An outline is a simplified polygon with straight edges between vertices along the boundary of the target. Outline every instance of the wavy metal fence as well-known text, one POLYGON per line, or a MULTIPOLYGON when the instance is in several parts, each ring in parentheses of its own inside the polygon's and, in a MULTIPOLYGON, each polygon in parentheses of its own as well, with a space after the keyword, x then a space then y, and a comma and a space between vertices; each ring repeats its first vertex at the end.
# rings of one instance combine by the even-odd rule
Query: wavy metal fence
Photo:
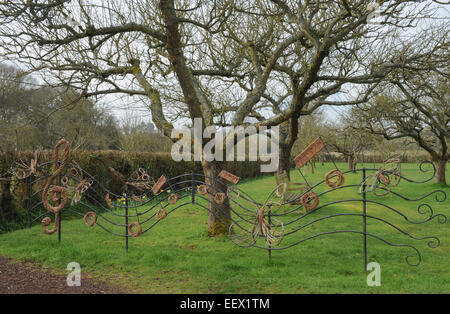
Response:
POLYGON ((410 183, 419 185, 434 179, 435 167, 430 162, 422 162, 419 167, 419 172, 428 172, 425 168, 427 164, 432 166, 433 170, 429 178, 420 182, 402 176, 399 163, 388 163, 377 169, 364 168, 343 172, 336 168, 328 173, 325 179, 312 185, 306 181, 307 189, 293 199, 283 201, 287 189, 285 184, 281 184, 271 191, 264 202, 258 201, 238 187, 240 178, 224 171, 219 178, 206 178, 203 174, 193 173, 166 178, 163 174, 156 183, 140 168, 134 177, 128 179, 112 169, 121 185, 121 193, 114 193, 106 188, 99 179, 92 176, 76 164, 67 162, 69 147, 67 141, 61 140, 55 148, 54 161, 38 164, 38 153, 30 164, 23 161, 10 169, 19 180, 27 180, 30 194, 28 208, 30 226, 40 220, 44 231, 48 234, 58 233, 58 238, 61 242, 62 222, 60 214, 63 210, 82 217, 89 227, 97 226, 112 235, 124 238, 125 246, 128 251, 129 239, 150 231, 172 215, 177 210, 186 205, 196 205, 210 212, 228 228, 231 241, 241 247, 251 247, 267 250, 269 258, 274 251, 285 250, 315 238, 337 234, 348 233, 362 236, 364 268, 367 269, 367 238, 373 238, 395 247, 410 248, 415 255, 407 255, 406 262, 410 265, 420 265, 422 258, 420 251, 414 245, 394 243, 368 230, 368 221, 373 220, 389 226, 400 234, 416 241, 426 241, 429 248, 437 248, 441 242, 436 236, 417 237, 398 227, 388 220, 367 212, 370 205, 377 205, 397 215, 411 224, 423 224, 435 219, 443 225, 448 220, 444 214, 435 214, 432 206, 421 201, 431 196, 438 202, 445 202, 447 197, 445 191, 437 190, 417 198, 409 198, 396 191, 395 187, 403 180, 410 183), (338 217, 360 217, 360 230, 329 230, 305 236, 301 231, 311 226, 338 217), (387 193, 406 202, 422 202, 416 207, 423 220, 412 220, 407 214, 385 203, 387 193), (361 212, 337 213, 325 216, 315 217, 316 212, 326 207, 338 204, 341 206, 349 203, 361 204, 361 212), (340 199, 321 204, 324 196, 345 189, 359 190, 352 199, 340 199), (345 184, 344 177, 350 173, 361 176, 361 184, 345 184), (222 210, 224 202, 231 213, 230 219, 222 218, 230 216, 222 210), (329 188, 320 193, 313 192, 324 184, 329 188), (60 161, 59 156, 59 147, 64 147, 64 155, 60 161), (54 213, 53 228, 48 229, 51 224, 49 213, 54 213), (220 186, 219 192, 214 187, 220 186), (375 197, 368 197, 370 192, 375 197))

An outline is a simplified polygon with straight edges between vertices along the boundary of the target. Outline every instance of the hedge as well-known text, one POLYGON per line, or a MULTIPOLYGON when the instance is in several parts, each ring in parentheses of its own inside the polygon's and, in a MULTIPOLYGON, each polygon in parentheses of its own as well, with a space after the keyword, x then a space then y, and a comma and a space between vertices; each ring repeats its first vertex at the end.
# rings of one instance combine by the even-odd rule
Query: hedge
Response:
MULTIPOLYGON (((108 151, 70 151, 69 161, 75 161, 80 167, 93 176, 108 189, 116 193, 120 192, 120 185, 108 168, 112 167, 121 173, 126 177, 130 177, 139 168, 144 168, 151 177, 156 180, 163 174, 168 178, 187 173, 203 173, 200 162, 186 161, 175 162, 169 153, 128 152, 112 150, 108 151)), ((0 233, 25 226, 26 212, 29 191, 27 180, 2 180, 0 184, 0 233)), ((225 162, 225 169, 243 178, 250 178, 262 175, 260 171, 260 162, 247 161, 241 162, 225 162)), ((16 160, 22 160, 29 164, 35 153, 31 151, 23 152, 9 152, 0 154, 0 172, 2 178, 10 179, 12 175, 6 172, 16 160)), ((41 151, 39 158, 39 164, 49 161, 53 161, 53 151, 41 151)))

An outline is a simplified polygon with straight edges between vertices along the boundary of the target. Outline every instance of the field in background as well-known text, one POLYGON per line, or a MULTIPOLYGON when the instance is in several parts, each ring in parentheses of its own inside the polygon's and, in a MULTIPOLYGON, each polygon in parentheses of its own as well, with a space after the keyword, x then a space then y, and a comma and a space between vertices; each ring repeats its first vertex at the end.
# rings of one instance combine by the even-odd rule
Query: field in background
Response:
MULTIPOLYGON (((153 229, 137 238, 131 238, 129 252, 124 250, 124 239, 113 236, 96 227, 88 228, 82 219, 63 221, 62 243, 58 243, 57 235, 49 236, 43 233, 40 226, 0 235, 0 254, 22 260, 34 260, 64 272, 67 264, 74 261, 81 264, 82 274, 100 278, 134 292, 161 293, 388 293, 450 293, 450 224, 439 224, 436 219, 424 224, 411 224, 395 213, 385 208, 370 204, 367 213, 383 218, 417 237, 436 236, 441 239, 441 246, 435 249, 428 248, 426 240, 416 241, 377 221, 368 219, 368 232, 378 235, 395 244, 410 244, 416 246, 422 254, 422 264, 416 267, 410 266, 405 262, 405 257, 415 252, 410 249, 391 247, 376 239, 368 238, 368 262, 375 261, 381 264, 381 287, 367 287, 362 259, 362 234, 335 234, 316 238, 287 250, 273 252, 269 261, 266 251, 254 248, 245 249, 236 246, 227 238, 209 238, 207 234, 206 211, 198 206, 190 205, 177 209, 153 229)), ((424 202, 430 203, 435 213, 441 213, 450 216, 450 199, 438 204, 432 196, 417 202, 405 202, 391 194, 379 199, 416 221, 424 220, 427 216, 419 213, 417 207, 424 202)), ((298 240, 320 232, 336 230, 362 230, 361 217, 337 217, 316 223, 290 237, 285 241, 298 240)), ((275 185, 275 179, 271 176, 245 181, 238 186, 257 200, 262 202, 275 185)), ((417 198, 436 189, 442 189, 450 196, 450 187, 429 183, 418 185, 403 181, 394 190, 411 198, 417 198)), ((362 205, 358 202, 326 206, 300 222, 303 224, 310 220, 336 213, 362 213, 362 205)), ((334 200, 360 198, 356 187, 341 190, 326 194, 320 201, 324 203, 334 200)), ((402 164, 403 176, 419 181, 428 175, 419 171, 417 164, 402 164)), ((318 182, 331 168, 331 164, 318 164, 314 174, 306 173, 309 182, 318 182)), ((347 174, 346 183, 358 185, 361 181, 361 174, 347 174)), ((294 169, 291 174, 293 181, 301 181, 300 174, 294 169)), ((299 213, 292 213, 289 218, 295 218, 299 213)), ((322 186, 315 193, 329 188, 322 186)), ((345 170, 346 164, 338 164, 345 170)))

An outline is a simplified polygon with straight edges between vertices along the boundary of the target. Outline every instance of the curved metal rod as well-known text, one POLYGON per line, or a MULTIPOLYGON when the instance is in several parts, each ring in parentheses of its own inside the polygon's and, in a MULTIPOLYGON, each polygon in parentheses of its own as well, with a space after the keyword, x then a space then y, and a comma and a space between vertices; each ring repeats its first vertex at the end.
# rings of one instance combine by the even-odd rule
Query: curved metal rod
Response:
POLYGON ((45 212, 37 216, 36 218, 32 219, 32 223, 36 222, 37 221, 41 218, 45 216, 50 214, 50 212, 46 211, 45 212))
POLYGON ((435 200, 438 202, 443 202, 447 199, 447 195, 445 191, 441 190, 435 190, 425 195, 415 199, 411 199, 404 196, 392 190, 388 190, 387 188, 381 186, 377 188, 387 191, 388 191, 396 196, 397 196, 403 199, 403 200, 415 202, 413 201, 419 201, 424 199, 431 195, 436 194, 435 196, 435 200), (440 194, 442 197, 441 199, 439 196, 440 194))
MULTIPOLYGON (((337 230, 333 231, 325 232, 313 235, 288 245, 284 247, 273 247, 269 248, 253 244, 249 246, 267 250, 283 250, 300 244, 311 239, 325 235, 343 233, 355 233, 369 236, 379 240, 391 246, 396 247, 408 247, 413 249, 416 253, 418 258, 418 262, 414 264, 415 263, 410 263, 409 259, 414 256, 410 255, 406 256, 406 262, 411 266, 416 266, 420 264, 422 259, 420 253, 418 249, 411 245, 405 244, 395 244, 388 241, 376 235, 369 233, 365 233, 361 231, 349 230, 337 230)), ((243 246, 235 244, 242 247, 246 247, 248 246, 243 246)))
MULTIPOLYGON (((186 205, 191 204, 191 202, 187 202, 180 204, 171 209, 172 210, 167 211, 167 216, 163 219, 168 219, 167 218, 171 213, 177 209, 186 205)), ((158 219, 146 229, 141 232, 144 233, 148 231, 158 224, 162 219, 158 219)), ((155 215, 151 217, 153 217, 157 214, 155 212, 155 215)))
POLYGON ((340 214, 334 214, 323 217, 318 218, 312 221, 307 223, 296 229, 292 231, 284 233, 284 236, 288 236, 297 232, 317 222, 337 217, 346 216, 350 216, 367 217, 376 220, 380 221, 390 226, 405 235, 415 240, 421 241, 422 240, 433 239, 426 244, 431 248, 435 248, 439 247, 440 243, 440 239, 434 236, 420 237, 416 237, 398 227, 386 220, 379 217, 374 216, 370 215, 366 215, 359 213, 342 213, 340 214))
MULTIPOLYGON (((256 213, 256 212, 254 213, 252 212, 253 215, 247 215, 245 216, 252 217, 254 218, 249 218, 248 220, 243 217, 243 214, 241 214, 236 211, 230 206, 229 209, 230 207, 231 212, 240 218, 240 220, 244 220, 249 222, 254 220, 256 213)), ((214 207, 216 207, 216 205, 214 201, 211 201, 207 198, 201 195, 198 195, 197 197, 204 200, 209 204, 210 204, 214 207)), ((198 205, 203 205, 196 201, 195 200, 195 204, 198 205)), ((220 207, 217 207, 217 209, 222 210, 220 207)), ((232 220, 234 219, 232 218, 231 218, 232 220)))
MULTIPOLYGON (((429 221, 437 217, 440 224, 441 223, 445 223, 447 219, 446 216, 441 214, 433 215, 433 211, 431 207, 427 204, 420 204, 418 208, 418 212, 423 215, 427 213, 420 209, 422 207, 426 207, 428 208, 427 212, 430 212, 430 216, 426 219, 422 221, 416 222, 409 219, 406 215, 392 207, 383 203, 377 201, 365 199, 366 202, 376 204, 384 207, 396 213, 401 216, 410 223, 417 224, 421 224, 429 221)), ((305 213, 302 215, 290 221, 282 224, 286 226, 298 221, 318 210, 331 205, 349 202, 365 202, 361 199, 348 199, 346 200, 342 200, 334 201, 324 204, 320 205, 314 209, 305 213)), ((276 217, 276 214, 271 215, 276 217)))

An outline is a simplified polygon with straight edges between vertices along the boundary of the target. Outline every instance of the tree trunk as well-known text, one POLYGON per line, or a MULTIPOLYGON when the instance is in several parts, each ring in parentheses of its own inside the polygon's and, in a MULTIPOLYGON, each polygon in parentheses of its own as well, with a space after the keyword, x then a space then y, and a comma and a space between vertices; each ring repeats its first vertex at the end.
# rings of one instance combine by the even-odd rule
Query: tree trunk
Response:
POLYGON ((228 235, 231 222, 231 216, 230 203, 227 196, 222 204, 216 204, 215 197, 216 193, 222 193, 227 194, 227 183, 218 177, 219 173, 224 167, 224 162, 213 161, 209 162, 202 160, 202 166, 205 177, 205 181, 208 187, 208 208, 209 212, 208 217, 208 232, 211 237, 218 236, 228 235))
POLYGON ((446 184, 446 174, 445 176, 446 167, 448 160, 446 159, 441 159, 439 160, 433 160, 433 163, 436 169, 435 177, 435 181, 438 183, 446 184))
POLYGON ((349 155, 348 155, 347 159, 348 165, 348 169, 350 170, 354 170, 354 158, 351 154, 349 155))
POLYGON ((284 144, 280 144, 279 149, 279 159, 278 174, 282 174, 285 170, 289 179, 290 179, 291 152, 291 145, 284 144))

